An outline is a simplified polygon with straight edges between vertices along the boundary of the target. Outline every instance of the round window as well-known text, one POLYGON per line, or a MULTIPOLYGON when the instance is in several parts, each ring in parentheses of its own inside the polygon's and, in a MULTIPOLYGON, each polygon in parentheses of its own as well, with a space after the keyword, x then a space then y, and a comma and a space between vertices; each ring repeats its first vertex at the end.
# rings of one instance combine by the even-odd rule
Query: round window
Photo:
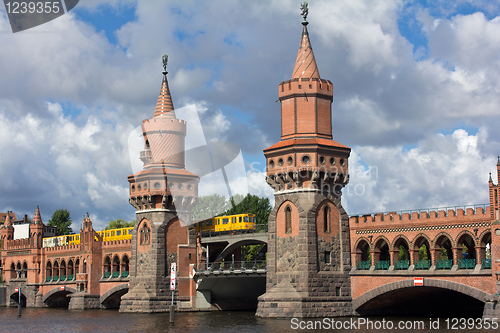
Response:
POLYGON ((282 158, 281 157, 278 161, 278 165, 281 166, 282 166, 284 162, 282 158))
POLYGON ((145 182, 143 186, 144 190, 148 190, 146 189, 148 188, 147 183, 146 184, 145 182))
POLYGON ((326 160, 324 156, 322 156, 319 158, 319 162, 322 164, 325 164, 326 160))
POLYGON ((293 163, 293 159, 290 155, 290 157, 288 157, 287 161, 288 165, 291 165, 293 163))
POLYGON ((154 184, 154 188, 158 190, 159 188, 160 190, 160 186, 161 186, 159 182, 157 182, 154 184))
POLYGON ((139 183, 137 186, 138 191, 142 190, 141 189, 141 185, 139 183))
POLYGON ((340 165, 343 166, 344 166, 345 162, 344 159, 340 159, 340 165))
POLYGON ((332 156, 330 159, 330 164, 333 165, 335 164, 335 160, 332 156))
POLYGON ((135 190, 135 185, 132 185, 131 187, 131 191, 134 192, 135 190))
POLYGON ((193 188, 193 187, 190 183, 187 187, 187 188, 190 192, 193 188))
POLYGON ((310 162, 310 157, 308 155, 304 155, 302 158, 303 165, 304 164, 309 164, 310 162))
POLYGON ((274 168, 274 161, 272 160, 269 161, 269 166, 270 168, 274 168))
POLYGON ((183 185, 182 184, 178 184, 178 189, 181 190, 183 189, 183 185))

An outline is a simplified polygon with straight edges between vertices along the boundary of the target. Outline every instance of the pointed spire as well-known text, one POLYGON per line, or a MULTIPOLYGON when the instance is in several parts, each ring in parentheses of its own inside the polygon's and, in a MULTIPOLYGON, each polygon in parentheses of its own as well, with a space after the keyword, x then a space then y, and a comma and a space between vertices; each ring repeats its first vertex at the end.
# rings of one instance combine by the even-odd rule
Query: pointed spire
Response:
POLYGON ((298 52, 296 61, 293 72, 292 79, 301 78, 308 78, 310 79, 315 78, 320 79, 320 76, 311 45, 307 28, 308 22, 304 19, 303 23, 303 28, 302 37, 298 52))
POLYGON ((10 215, 10 211, 8 211, 5 219, 4 226, 5 227, 7 228, 12 227, 12 223, 10 215))
POLYGON ((163 80, 161 89, 154 114, 154 117, 167 116, 171 118, 175 118, 174 108, 169 88, 167 77, 168 73, 166 69, 168 59, 168 55, 165 55, 162 57, 164 70, 162 71, 163 76, 163 80))
POLYGON ((39 208, 39 206, 38 204, 36 210, 35 215, 32 221, 33 224, 41 224, 42 222, 41 216, 39 208))
POLYGON ((500 156, 498 156, 497 159, 498 159, 497 162, 497 166, 500 166, 500 156))
POLYGON ((492 183, 491 171, 489 174, 489 183, 492 183))

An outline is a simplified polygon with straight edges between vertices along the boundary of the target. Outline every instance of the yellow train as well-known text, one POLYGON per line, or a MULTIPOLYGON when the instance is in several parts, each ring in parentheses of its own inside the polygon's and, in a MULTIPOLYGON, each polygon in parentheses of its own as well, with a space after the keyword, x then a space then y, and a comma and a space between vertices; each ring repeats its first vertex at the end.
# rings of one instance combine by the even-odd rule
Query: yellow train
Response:
POLYGON ((197 223, 196 222, 195 229, 198 232, 228 232, 238 230, 255 230, 257 221, 256 220, 255 214, 248 213, 244 214, 240 214, 225 216, 216 217, 204 220, 197 223))
MULTIPOLYGON (((72 234, 74 235, 69 235, 50 237, 43 239, 43 247, 45 248, 50 247, 80 244, 80 234, 72 234)), ((100 231, 96 232, 102 237, 103 237, 103 241, 110 241, 130 239, 132 238, 132 233, 133 227, 127 227, 129 228, 113 229, 100 231)))

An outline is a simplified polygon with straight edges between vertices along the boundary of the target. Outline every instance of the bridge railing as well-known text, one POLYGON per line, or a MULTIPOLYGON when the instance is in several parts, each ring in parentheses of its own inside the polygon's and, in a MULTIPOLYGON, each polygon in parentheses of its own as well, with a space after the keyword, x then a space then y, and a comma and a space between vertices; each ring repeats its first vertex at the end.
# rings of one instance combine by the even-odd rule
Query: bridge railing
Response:
POLYGON ((238 235, 259 233, 263 233, 267 232, 267 224, 256 224, 255 228, 249 229, 242 229, 244 228, 221 231, 202 231, 201 233, 201 237, 215 237, 229 235, 238 235))
POLYGON ((247 271, 258 270, 267 268, 267 260, 257 260, 255 261, 227 261, 211 263, 207 264, 208 263, 203 263, 198 267, 197 271, 227 271, 227 270, 231 271, 236 270, 247 271))

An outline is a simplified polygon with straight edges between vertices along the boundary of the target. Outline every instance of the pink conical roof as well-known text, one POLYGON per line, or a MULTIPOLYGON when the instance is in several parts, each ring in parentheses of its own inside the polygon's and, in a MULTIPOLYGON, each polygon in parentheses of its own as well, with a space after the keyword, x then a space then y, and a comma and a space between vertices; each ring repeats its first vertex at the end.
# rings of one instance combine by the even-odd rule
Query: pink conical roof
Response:
POLYGON ((36 210, 35 215, 32 221, 33 224, 41 224, 42 222, 41 216, 39 208, 38 204, 36 210))
POLYGON ((164 72, 164 76, 160 93, 158 99, 154 114, 154 117, 167 116, 172 118, 176 118, 173 104, 169 89, 168 82, 166 75, 166 72, 164 72))
POLYGON ((320 79, 319 73, 310 41, 306 25, 305 23, 304 25, 301 42, 299 48, 295 65, 292 77, 292 79, 301 78, 308 78, 310 79, 315 78, 320 79))

